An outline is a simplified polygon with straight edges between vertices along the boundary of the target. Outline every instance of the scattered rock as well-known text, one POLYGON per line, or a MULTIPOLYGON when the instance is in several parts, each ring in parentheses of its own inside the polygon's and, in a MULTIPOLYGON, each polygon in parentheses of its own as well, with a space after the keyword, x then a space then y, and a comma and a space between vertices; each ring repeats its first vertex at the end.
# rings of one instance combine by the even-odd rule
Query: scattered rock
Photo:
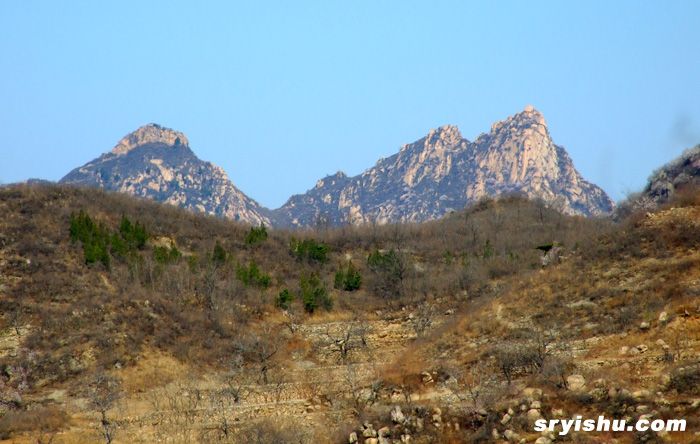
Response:
POLYGON ((641 323, 639 327, 641 329, 639 330, 645 331, 650 329, 650 323, 645 321, 641 323))
POLYGON ((519 441, 519 435, 515 432, 512 430, 509 429, 504 432, 504 436, 507 440, 512 442, 519 441))
POLYGON ((543 437, 539 437, 535 442, 535 444, 550 444, 553 442, 548 437, 542 436, 543 437))
POLYGON ((574 391, 579 391, 583 390, 586 384, 585 378, 581 375, 569 375, 566 379, 569 390, 574 391))
POLYGON ((381 438, 385 438, 391 436, 391 431, 389 427, 387 426, 383 427, 378 430, 378 436, 381 440, 381 438))
POLYGON ((399 406, 395 406, 391 411, 391 417, 392 421, 396 424, 403 424, 406 420, 405 416, 399 406))
POLYGON ((522 392, 523 396, 530 400, 539 399, 541 399, 543 393, 541 389, 537 388, 528 387, 522 390, 522 392))
POLYGON ((542 418, 542 416, 539 410, 533 408, 533 409, 528 410, 527 414, 527 418, 530 423, 533 423, 537 420, 542 418))
POLYGON ((669 316, 667 312, 665 311, 664 311, 660 313, 658 320, 661 324, 666 324, 669 320, 669 316))
POLYGON ((632 397, 636 400, 640 400, 647 399, 651 397, 651 393, 647 390, 637 390, 632 393, 632 397))
POLYGON ((366 438, 370 438, 375 437, 377 436, 377 432, 374 429, 371 423, 369 423, 365 422, 364 426, 364 430, 362 432, 362 436, 366 438))
POLYGON ((349 436, 348 441, 349 444, 353 444, 358 442, 358 437, 356 432, 352 432, 349 436))
POLYGON ((501 421, 501 424, 504 425, 508 423, 511 419, 513 417, 509 414, 507 412, 503 417, 501 421))

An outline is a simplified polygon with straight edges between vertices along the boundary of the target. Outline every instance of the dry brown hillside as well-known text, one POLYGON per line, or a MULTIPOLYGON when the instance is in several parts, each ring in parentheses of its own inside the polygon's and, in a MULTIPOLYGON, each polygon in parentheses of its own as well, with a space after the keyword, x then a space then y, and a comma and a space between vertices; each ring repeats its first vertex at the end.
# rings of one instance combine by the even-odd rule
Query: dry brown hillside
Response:
POLYGON ((619 224, 562 215, 540 204, 515 197, 485 202, 439 221, 416 225, 371 226, 291 232, 253 228, 115 194, 57 186, 16 186, 0 188, 0 438, 13 442, 240 442, 245 443, 324 442, 549 442, 553 438, 575 442, 690 442, 697 439, 700 377, 698 335, 700 207, 689 193, 656 214, 634 216, 619 224), (689 433, 578 435, 561 438, 532 432, 533 418, 571 417, 575 415, 682 417, 689 421, 689 433), (551 249, 546 268, 539 247, 551 249))

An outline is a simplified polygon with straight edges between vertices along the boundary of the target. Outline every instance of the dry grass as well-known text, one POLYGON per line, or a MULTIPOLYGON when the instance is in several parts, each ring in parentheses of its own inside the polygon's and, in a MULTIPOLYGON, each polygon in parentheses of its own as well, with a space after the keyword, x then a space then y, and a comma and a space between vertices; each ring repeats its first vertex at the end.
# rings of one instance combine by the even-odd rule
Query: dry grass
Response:
MULTIPOLYGON (((541 386, 556 405, 570 411, 594 412, 622 408, 610 399, 596 401, 568 395, 557 379, 534 364, 521 365, 515 372, 512 386, 505 384, 494 353, 500 346, 531 347, 538 335, 553 333, 551 358, 562 359, 564 371, 581 373, 590 381, 602 378, 632 390, 643 388, 659 389, 660 376, 697 357, 700 327, 698 296, 700 292, 700 209, 696 198, 689 195, 652 216, 635 214, 617 226, 605 221, 565 217, 538 204, 513 197, 484 203, 439 221, 416 225, 350 227, 314 232, 270 231, 269 239, 253 247, 244 242, 249 227, 119 195, 54 186, 0 188, 0 247, 2 331, 23 330, 18 353, 0 358, 3 368, 26 371, 26 384, 3 375, 3 382, 21 393, 22 400, 13 412, 23 411, 45 392, 61 387, 77 400, 95 374, 105 371, 120 377, 128 403, 143 410, 145 397, 153 387, 174 387, 193 376, 207 374, 210 386, 231 372, 234 359, 248 377, 260 380, 267 366, 272 387, 275 378, 287 378, 294 359, 322 362, 320 346, 296 333, 289 319, 309 327, 359 320, 398 325, 410 331, 423 307, 432 307, 429 326, 418 338, 410 337, 397 360, 384 359, 379 349, 373 359, 380 363, 373 378, 387 391, 399 389, 408 405, 412 394, 434 395, 434 386, 424 384, 421 373, 428 369, 446 381, 452 373, 465 376, 464 385, 481 378, 493 388, 488 405, 490 415, 514 398, 522 384, 541 386), (84 265, 80 246, 70 243, 67 233, 69 214, 81 209, 114 230, 123 214, 145 225, 156 241, 148 244, 137 261, 114 260, 111 268, 84 265), (329 289, 335 308, 304 315, 301 301, 294 301, 288 315, 274 305, 277 294, 285 288, 296 294, 302 274, 317 273, 329 289), (408 265, 400 281, 401 297, 387 297, 371 292, 373 276, 366 257, 375 250, 398 250, 408 265), (313 238, 330 246, 329 261, 322 263, 298 261, 288 250, 292 236, 313 238), (333 275, 350 257, 363 276, 363 288, 355 292, 331 291, 333 275), (236 264, 254 262, 273 279, 269 288, 246 286, 235 277, 236 264), (153 245, 171 238, 184 255, 178 263, 161 265, 153 259, 153 245), (561 264, 541 269, 538 245, 563 242, 566 256, 561 264), (660 338, 676 357, 670 362, 619 355, 620 347, 647 344, 647 356, 661 356, 660 338), (211 258, 218 241, 229 257, 215 266, 211 258), (671 317, 663 327, 657 318, 665 310, 671 317), (478 378, 469 371, 477 366, 485 373, 478 378), (638 329, 643 320, 652 326, 647 331, 638 329)), ((436 442, 467 442, 478 437, 493 420, 475 419, 464 405, 449 406, 451 418, 470 428, 468 434, 425 431, 436 442)), ((66 428, 62 426, 34 424, 6 414, 1 420, 13 423, 6 436, 28 436, 26 430, 66 428)), ((283 435, 277 420, 244 430, 254 441, 283 435)), ((336 392, 309 380, 308 394, 336 392)), ((689 392, 664 391, 674 401, 685 402, 689 392)), ((379 421, 384 413, 379 407, 362 413, 379 421)))

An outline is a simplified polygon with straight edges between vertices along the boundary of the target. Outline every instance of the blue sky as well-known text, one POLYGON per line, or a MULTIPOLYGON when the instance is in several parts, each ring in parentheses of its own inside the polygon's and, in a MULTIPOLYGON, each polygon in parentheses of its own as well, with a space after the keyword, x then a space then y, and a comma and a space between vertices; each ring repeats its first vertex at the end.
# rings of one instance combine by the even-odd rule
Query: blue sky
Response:
POLYGON ((320 178, 339 170, 355 175, 438 125, 457 124, 470 141, 494 123, 532 104, 544 114, 555 142, 566 147, 584 177, 602 186, 616 200, 643 185, 650 172, 700 140, 700 2, 696 1, 528 1, 338 1, 298 2, 56 1, 7 0, 0 2, 0 180, 5 183, 36 177, 54 180, 113 147, 123 135, 150 121, 186 132, 196 154, 223 167, 238 187, 268 207, 280 206, 291 194, 304 192, 320 178))

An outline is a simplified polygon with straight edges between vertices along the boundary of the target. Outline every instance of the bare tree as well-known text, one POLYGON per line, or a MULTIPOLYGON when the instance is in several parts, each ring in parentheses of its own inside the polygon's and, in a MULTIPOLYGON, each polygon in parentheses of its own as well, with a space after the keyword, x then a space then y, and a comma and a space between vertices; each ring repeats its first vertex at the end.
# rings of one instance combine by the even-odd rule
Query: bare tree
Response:
POLYGON ((262 381, 265 385, 269 383, 268 373, 275 364, 273 358, 277 353, 280 347, 278 333, 273 326, 268 325, 261 334, 251 333, 241 338, 237 341, 236 346, 241 354, 249 361, 253 363, 257 366, 259 376, 258 382, 262 381))
POLYGON ((295 334, 300 327, 303 319, 302 313, 298 310, 291 307, 283 312, 284 316, 283 324, 287 327, 291 334, 295 334))
POLYGON ((326 328, 325 334, 327 339, 326 343, 334 353, 338 355, 338 362, 347 362, 351 353, 357 349, 366 348, 368 344, 367 337, 371 329, 365 321, 357 320, 346 325, 339 331, 332 333, 330 328, 326 328))
POLYGON ((116 378, 103 373, 99 373, 95 378, 92 384, 90 392, 90 402, 100 415, 100 425, 101 433, 106 443, 110 444, 113 442, 117 427, 116 422, 108 417, 108 411, 112 409, 121 396, 121 388, 120 381, 116 378))
POLYGON ((425 303, 420 306, 416 311, 409 316, 409 321, 412 328, 418 337, 422 337, 425 333, 433 324, 433 319, 435 315, 435 311, 432 305, 425 303))

